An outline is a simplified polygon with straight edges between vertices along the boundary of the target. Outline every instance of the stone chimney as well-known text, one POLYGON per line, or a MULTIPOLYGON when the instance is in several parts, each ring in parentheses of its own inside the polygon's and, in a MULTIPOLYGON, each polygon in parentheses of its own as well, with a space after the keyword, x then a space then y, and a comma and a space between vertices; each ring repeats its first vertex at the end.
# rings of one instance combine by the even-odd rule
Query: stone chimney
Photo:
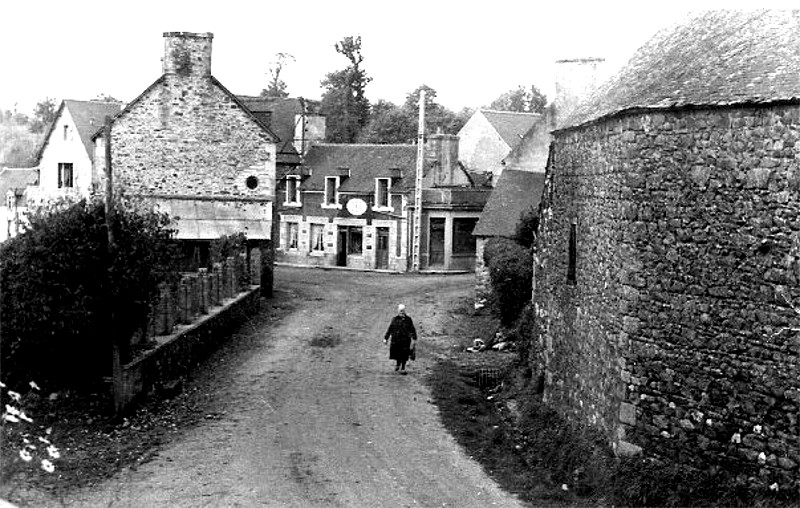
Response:
POLYGON ((211 58, 213 34, 209 32, 203 33, 179 32, 165 32, 163 35, 165 43, 165 51, 163 61, 163 73, 190 76, 211 76, 211 58))
POLYGON ((581 58, 556 61, 556 96, 553 104, 552 119, 552 125, 557 125, 567 117, 574 110, 578 103, 589 95, 597 86, 602 75, 603 65, 606 61, 602 58, 581 58))
POLYGON ((459 136, 451 134, 437 133, 428 136, 426 151, 426 158, 433 166, 432 184, 435 186, 447 186, 456 184, 456 170, 458 166, 459 136))

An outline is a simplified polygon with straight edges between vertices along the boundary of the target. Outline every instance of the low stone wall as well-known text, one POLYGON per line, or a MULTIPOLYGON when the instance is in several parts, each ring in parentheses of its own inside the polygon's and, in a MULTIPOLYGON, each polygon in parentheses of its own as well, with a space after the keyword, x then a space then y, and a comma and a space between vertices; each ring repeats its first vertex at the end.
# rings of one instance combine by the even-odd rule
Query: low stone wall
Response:
POLYGON ((210 310, 209 313, 190 325, 174 327, 173 334, 157 337, 158 345, 122 367, 120 398, 115 404, 124 411, 128 408, 139 398, 184 376, 223 341, 228 338, 228 333, 232 328, 258 312, 260 299, 260 286, 250 286, 244 291, 222 302, 221 306, 210 310))

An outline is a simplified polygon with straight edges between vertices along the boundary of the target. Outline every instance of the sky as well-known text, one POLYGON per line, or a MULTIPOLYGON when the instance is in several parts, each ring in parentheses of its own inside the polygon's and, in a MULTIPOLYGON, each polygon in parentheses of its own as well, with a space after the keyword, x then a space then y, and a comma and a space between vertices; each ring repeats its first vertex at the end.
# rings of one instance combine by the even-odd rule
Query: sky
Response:
POLYGON ((455 111, 485 106, 501 94, 518 86, 535 85, 551 99, 554 92, 554 64, 555 60, 593 57, 606 58, 606 72, 618 70, 647 39, 693 10, 729 8, 790 8, 794 2, 741 0, 593 1, 480 0, 472 1, 405 0, 401 2, 346 0, 313 0, 278 2, 266 0, 137 0, 100 1, 0 0, 0 108, 31 114, 36 103, 47 98, 87 100, 106 94, 128 103, 160 76, 164 32, 213 32, 212 74, 227 88, 238 95, 257 95, 268 84, 270 67, 278 52, 292 54, 281 75, 291 96, 319 99, 322 92, 320 85, 326 74, 346 67, 349 62, 333 48, 344 36, 361 36, 363 67, 372 79, 365 91, 370 102, 384 99, 401 105, 408 94, 424 83, 437 91, 436 101, 455 111))

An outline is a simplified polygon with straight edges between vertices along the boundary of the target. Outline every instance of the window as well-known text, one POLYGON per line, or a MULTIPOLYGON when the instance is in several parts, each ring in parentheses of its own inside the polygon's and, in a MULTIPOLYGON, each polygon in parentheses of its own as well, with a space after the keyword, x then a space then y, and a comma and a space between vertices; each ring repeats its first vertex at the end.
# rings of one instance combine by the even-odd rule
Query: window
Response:
POLYGON ((568 253, 568 266, 567 277, 569 283, 576 283, 576 268, 577 246, 577 224, 573 222, 570 226, 568 253))
POLYGON ((310 252, 324 252, 324 224, 311 224, 310 231, 310 252))
POLYGON ((69 188, 73 187, 73 163, 58 163, 58 188, 69 188))
POLYGON ((299 242, 299 224, 295 222, 290 222, 292 223, 288 223, 288 249, 297 249, 299 242))
POLYGON ((67 125, 63 125, 63 140, 65 141, 69 141, 69 126, 67 125))
POLYGON ((375 207, 378 208, 389 208, 390 204, 389 199, 390 179, 386 178, 376 178, 376 184, 375 207))
POLYGON ((348 248, 347 250, 348 254, 362 254, 362 228, 360 227, 350 226, 352 227, 348 227, 348 248))
POLYGON ((478 218, 453 218, 453 254, 462 254, 475 255, 476 243, 475 237, 471 234, 477 222, 478 218))
POLYGON ((325 205, 330 206, 338 206, 339 202, 338 197, 339 177, 326 177, 325 182, 325 205))
POLYGON ((300 204, 300 190, 299 185, 300 181, 299 177, 295 176, 286 176, 286 187, 285 204, 300 204))

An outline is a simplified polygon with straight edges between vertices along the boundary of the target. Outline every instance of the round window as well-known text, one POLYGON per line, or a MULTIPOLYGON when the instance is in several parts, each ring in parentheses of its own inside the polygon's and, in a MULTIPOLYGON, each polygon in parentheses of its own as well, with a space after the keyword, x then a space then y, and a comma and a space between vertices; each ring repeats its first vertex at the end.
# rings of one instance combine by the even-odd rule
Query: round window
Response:
POLYGON ((246 180, 246 186, 250 189, 255 189, 258 185, 258 178, 255 176, 248 176, 246 180))

